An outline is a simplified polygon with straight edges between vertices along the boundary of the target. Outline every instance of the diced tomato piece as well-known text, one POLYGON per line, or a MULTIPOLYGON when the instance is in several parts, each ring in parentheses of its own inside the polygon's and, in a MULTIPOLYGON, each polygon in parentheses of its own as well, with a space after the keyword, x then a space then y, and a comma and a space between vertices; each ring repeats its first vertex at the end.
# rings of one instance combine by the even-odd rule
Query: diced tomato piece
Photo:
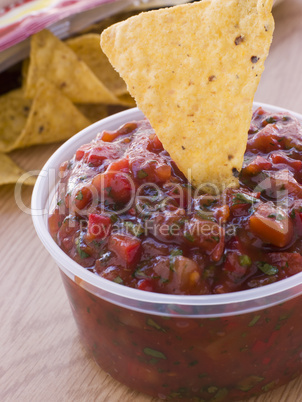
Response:
POLYGON ((101 140, 105 142, 111 142, 116 138, 119 136, 119 132, 113 131, 103 131, 101 136, 100 137, 101 140))
POLYGON ((120 172, 129 172, 129 162, 128 158, 122 158, 124 159, 120 159, 113 162, 109 165, 106 172, 115 172, 113 173, 120 172))
POLYGON ((194 294, 202 286, 202 294, 207 294, 209 291, 206 283, 201 279, 201 270, 197 263, 191 259, 180 255, 181 256, 169 257, 163 256, 155 258, 153 270, 157 278, 159 278, 156 285, 158 291, 171 293, 174 294, 194 294))
MULTIPOLYGON (((60 165, 60 166, 59 170, 61 174, 64 173, 67 169, 69 162, 70 161, 66 161, 64 162, 60 165)), ((60 177, 64 177, 61 175, 60 175, 60 177)))
POLYGON ((90 152, 87 159, 87 163, 90 164, 94 166, 98 166, 102 164, 104 160, 108 158, 108 156, 102 147, 94 147, 90 152))
POLYGON ((155 150, 159 150, 163 149, 162 143, 161 142, 155 133, 153 137, 152 136, 153 146, 155 150))
POLYGON ((258 156, 242 170, 242 173, 250 175, 256 175, 260 173, 260 172, 264 170, 268 170, 272 168, 272 163, 263 157, 262 156, 258 156))
POLYGON ((269 243, 278 247, 284 247, 289 244, 293 236, 293 226, 292 222, 287 215, 283 212, 267 204, 261 204, 250 218, 249 222, 249 226, 252 233, 259 238, 265 243, 269 243))
POLYGON ((302 257, 300 253, 295 252, 291 253, 287 252, 277 253, 269 253, 267 256, 268 260, 271 265, 276 266, 279 270, 279 279, 285 278, 296 274, 302 271, 302 257))
POLYGON ((275 124, 269 124, 254 135, 252 138, 248 139, 247 146, 247 150, 252 150, 254 151, 267 153, 271 151, 276 150, 282 149, 282 143, 278 141, 279 137, 278 134, 278 130, 275 124))
POLYGON ((224 250, 225 242, 225 232, 224 228, 217 223, 209 220, 204 220, 192 218, 189 222, 184 233, 184 237, 187 241, 188 244, 195 244, 199 246, 206 254, 210 255, 212 261, 218 261, 222 256, 224 250))
POLYGON ((171 167, 168 165, 157 165, 155 169, 155 173, 159 181, 164 182, 169 180, 171 176, 171 167))
POLYGON ((110 217, 106 216, 107 215, 89 214, 87 238, 89 239, 89 240, 106 238, 110 233, 111 227, 112 225, 110 217))
POLYGON ((60 214, 60 212, 59 207, 56 207, 52 214, 49 216, 48 223, 48 228, 51 235, 53 237, 56 235, 64 219, 65 215, 60 214))
POLYGON ((74 237, 78 231, 80 226, 78 221, 72 216, 67 216, 64 220, 61 225, 57 234, 57 238, 59 246, 63 248, 66 252, 67 251, 71 250, 74 246, 74 237))
POLYGON ((217 221, 221 223, 226 223, 229 218, 230 214, 230 209, 228 205, 224 205, 220 207, 217 207, 214 211, 214 215, 217 221))
POLYGON ((138 289, 146 291, 150 291, 150 292, 154 291, 154 286, 153 288, 152 281, 149 279, 141 279, 143 280, 139 280, 138 285, 138 289))
POLYGON ((283 170, 278 171, 271 175, 271 182, 272 192, 273 194, 281 191, 282 192, 288 192, 288 195, 290 195, 294 196, 298 198, 302 198, 302 188, 293 176, 291 172, 287 169, 283 169, 283 170))
POLYGON ((84 186, 79 189, 77 189, 75 193, 73 195, 73 203, 78 210, 82 210, 89 204, 92 199, 93 195, 93 193, 89 187, 88 186, 84 186))
POLYGON ((104 176, 105 189, 109 189, 109 194, 114 200, 122 203, 126 203, 130 201, 133 192, 135 188, 130 176, 122 173, 105 173, 104 176))
POLYGON ((130 200, 132 195, 134 195, 135 187, 130 175, 122 172, 116 173, 106 171, 105 173, 99 174, 94 177, 92 181, 92 184, 97 191, 102 194, 106 197, 111 197, 115 201, 123 203, 128 203, 130 200))
POLYGON ((107 142, 111 142, 116 138, 119 136, 129 134, 136 130, 137 128, 138 127, 136 122, 129 122, 131 123, 127 123, 122 126, 116 131, 103 131, 99 137, 102 141, 107 142))
POLYGON ((289 157, 283 153, 281 152, 275 152, 270 155, 270 157, 271 159, 274 164, 285 164, 297 171, 301 170, 302 166, 302 161, 300 160, 296 160, 289 157))
POLYGON ((139 257, 141 250, 141 242, 139 239, 129 235, 123 234, 115 234, 110 236, 108 246, 109 250, 114 252, 123 260, 128 264, 134 263, 139 257))
POLYGON ((90 150, 92 145, 90 144, 85 144, 83 145, 76 151, 75 158, 77 161, 81 160, 84 156, 87 151, 90 150))

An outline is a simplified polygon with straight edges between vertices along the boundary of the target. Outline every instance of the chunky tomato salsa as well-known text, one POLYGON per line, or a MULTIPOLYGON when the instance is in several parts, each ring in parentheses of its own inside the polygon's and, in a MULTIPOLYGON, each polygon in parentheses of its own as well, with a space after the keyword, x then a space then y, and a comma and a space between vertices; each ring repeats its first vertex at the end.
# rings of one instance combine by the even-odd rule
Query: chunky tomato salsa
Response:
POLYGON ((94 141, 79 148, 72 159, 63 163, 60 168, 60 180, 57 193, 56 206, 49 218, 49 229, 57 244, 74 260, 97 275, 123 285, 152 292, 177 294, 218 294, 254 288, 275 282, 302 271, 302 129, 297 119, 287 113, 271 114, 260 108, 254 112, 249 132, 243 168, 240 173, 234 169, 234 175, 239 177, 240 188, 227 188, 221 193, 209 182, 195 189, 177 167, 162 145, 147 120, 129 123, 114 131, 102 131, 94 141))

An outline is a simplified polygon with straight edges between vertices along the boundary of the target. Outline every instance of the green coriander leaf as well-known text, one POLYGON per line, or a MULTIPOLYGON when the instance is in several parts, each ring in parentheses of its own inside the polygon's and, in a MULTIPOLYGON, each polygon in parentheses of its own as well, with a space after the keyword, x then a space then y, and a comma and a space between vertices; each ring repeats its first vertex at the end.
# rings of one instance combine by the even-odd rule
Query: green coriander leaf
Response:
POLYGON ((265 274, 270 276, 273 275, 277 274, 279 270, 278 269, 278 268, 267 263, 263 262, 257 262, 257 267, 265 274))
POLYGON ((249 266, 253 263, 252 262, 249 256, 247 255, 240 255, 239 258, 239 262, 241 266, 249 266))
POLYGON ((148 177, 148 173, 142 169, 137 172, 137 176, 139 179, 143 179, 147 177, 148 177))
POLYGON ((75 198, 78 200, 82 200, 83 198, 83 194, 81 190, 80 190, 76 196, 75 198))
POLYGON ((162 352, 152 349, 148 347, 147 347, 143 349, 143 351, 146 355, 151 356, 155 358, 166 359, 166 357, 162 352))

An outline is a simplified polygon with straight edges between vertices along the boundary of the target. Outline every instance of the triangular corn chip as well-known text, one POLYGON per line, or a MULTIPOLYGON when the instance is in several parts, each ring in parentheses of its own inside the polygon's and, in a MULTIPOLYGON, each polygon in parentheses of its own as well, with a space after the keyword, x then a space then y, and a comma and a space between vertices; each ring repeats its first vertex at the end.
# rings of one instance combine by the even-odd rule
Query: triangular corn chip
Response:
POLYGON ((163 144, 182 172, 196 185, 207 183, 217 186, 220 190, 230 185, 236 185, 238 173, 242 166, 252 112, 253 99, 264 65, 272 38, 274 23, 271 13, 272 0, 204 0, 199 2, 143 13, 106 29, 101 36, 102 48, 112 64, 126 82, 129 92, 136 100, 138 106, 149 120, 163 144))
POLYGON ((103 104, 79 104, 77 105, 76 105, 79 110, 91 123, 91 124, 96 122, 108 116, 108 106, 103 104))
POLYGON ((125 83, 121 78, 118 73, 114 70, 107 57, 100 48, 100 35, 96 34, 88 34, 70 39, 65 42, 81 60, 83 60, 95 75, 106 87, 112 93, 117 96, 123 95, 127 93, 127 89, 125 83))
POLYGON ((32 36, 31 40, 30 63, 28 69, 25 86, 25 96, 31 99, 33 99, 37 90, 37 83, 40 78, 45 78, 52 83, 59 89, 72 101, 76 103, 105 103, 114 104, 119 103, 118 99, 102 84, 90 69, 66 44, 61 41, 49 31, 44 30, 32 36))
POLYGON ((90 121, 77 109, 75 105, 56 88, 45 79, 40 79, 37 84, 37 91, 31 107, 27 121, 21 133, 15 133, 11 142, 4 142, 0 140, 0 151, 7 152, 17 148, 26 147, 33 145, 50 143, 65 140, 90 124, 90 121))
POLYGON ((0 96, 0 151, 7 151, 12 145, 20 135, 22 131, 25 126, 29 113, 32 101, 24 98, 24 94, 21 89, 17 89, 0 96))
MULTIPOLYGON (((25 171, 20 168, 6 155, 2 153, 0 153, 0 185, 11 184, 16 183, 20 177, 21 175, 25 173, 25 171)), ((21 183, 28 185, 34 185, 35 181, 35 178, 31 177, 30 177, 23 182, 21 183)))

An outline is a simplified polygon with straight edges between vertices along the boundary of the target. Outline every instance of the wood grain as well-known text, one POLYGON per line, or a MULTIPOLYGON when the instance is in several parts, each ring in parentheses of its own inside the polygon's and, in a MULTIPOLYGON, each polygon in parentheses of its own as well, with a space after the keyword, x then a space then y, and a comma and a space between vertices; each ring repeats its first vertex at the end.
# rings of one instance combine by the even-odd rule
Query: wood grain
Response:
MULTIPOLYGON (((137 393, 118 383, 97 367, 93 360, 87 355, 80 341, 58 270, 36 235, 29 215, 21 211, 14 202, 14 186, 2 186, 0 190, 0 351, 0 401, 52 401, 155 402, 156 399, 137 393)), ((302 114, 302 0, 286 0, 274 9, 276 28, 272 47, 260 85, 256 95, 256 100, 288 108, 302 114)), ((40 169, 58 145, 35 147, 10 154, 26 170, 40 169)), ((302 400, 302 377, 293 382, 272 392, 251 400, 248 402, 296 402, 302 400)), ((22 200, 26 208, 30 206, 31 189, 26 187, 22 193, 22 200)))

